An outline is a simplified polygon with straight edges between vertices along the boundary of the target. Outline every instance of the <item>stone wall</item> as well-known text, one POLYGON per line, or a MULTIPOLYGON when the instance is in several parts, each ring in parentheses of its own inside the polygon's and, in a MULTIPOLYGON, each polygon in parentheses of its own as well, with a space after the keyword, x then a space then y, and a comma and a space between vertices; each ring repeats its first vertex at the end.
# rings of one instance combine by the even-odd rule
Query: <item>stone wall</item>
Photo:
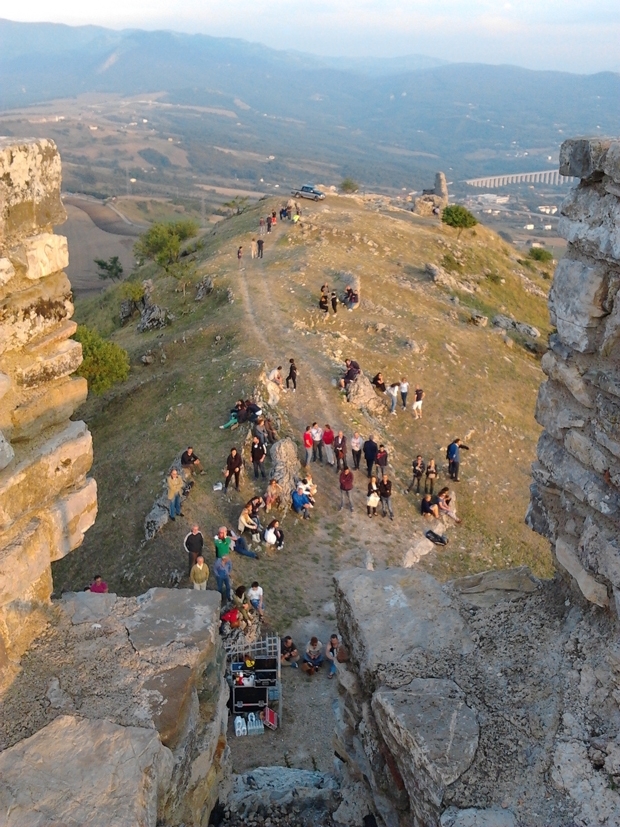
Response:
POLYGON ((95 481, 86 477, 92 462, 92 439, 86 425, 69 419, 88 394, 86 380, 71 375, 82 362, 81 345, 70 338, 75 330, 70 282, 62 271, 68 264, 67 238, 53 234, 53 228, 67 218, 60 198, 61 170, 59 153, 52 141, 0 139, 0 686, 11 678, 22 653, 47 622, 52 583, 50 564, 81 544, 85 532, 94 522, 97 506, 95 481))
POLYGON ((549 299, 550 315, 556 330, 541 364, 548 378, 540 389, 535 417, 544 429, 538 445, 538 461, 534 464, 531 503, 527 518, 529 526, 550 539, 558 568, 573 579, 586 599, 603 608, 611 603, 617 614, 620 605, 620 321, 620 141, 575 139, 563 143, 560 154, 560 173, 582 179, 561 206, 560 230, 568 242, 568 251, 557 267, 549 299))

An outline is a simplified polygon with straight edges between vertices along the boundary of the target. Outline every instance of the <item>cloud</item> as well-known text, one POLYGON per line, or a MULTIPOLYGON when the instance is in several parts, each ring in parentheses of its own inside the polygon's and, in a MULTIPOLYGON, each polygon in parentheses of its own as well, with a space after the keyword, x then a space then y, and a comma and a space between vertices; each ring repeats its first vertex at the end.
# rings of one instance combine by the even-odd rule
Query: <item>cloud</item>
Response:
POLYGON ((163 28, 259 41, 275 48, 294 49, 321 54, 392 56, 400 54, 423 53, 454 61, 465 61, 514 63, 534 68, 549 68, 586 72, 620 68, 617 45, 620 41, 620 4, 615 0, 509 0, 370 0, 253 0, 212 0, 207 4, 202 0, 152 0, 147 6, 134 0, 106 0, 105 4, 75 6, 74 0, 59 0, 52 6, 39 0, 26 0, 21 9, 22 20, 50 20, 74 24, 93 23, 115 27, 163 28))

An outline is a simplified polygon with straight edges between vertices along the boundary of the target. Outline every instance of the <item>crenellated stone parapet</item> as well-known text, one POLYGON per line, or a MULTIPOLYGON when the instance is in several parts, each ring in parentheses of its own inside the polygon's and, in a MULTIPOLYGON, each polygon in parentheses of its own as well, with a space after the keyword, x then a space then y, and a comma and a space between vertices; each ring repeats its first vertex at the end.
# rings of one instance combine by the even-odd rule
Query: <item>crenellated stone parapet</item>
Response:
POLYGON ((97 512, 96 482, 86 476, 92 464, 92 440, 86 424, 69 419, 88 394, 86 379, 72 376, 82 361, 81 345, 70 338, 75 331, 71 287, 63 271, 68 263, 67 239, 52 232, 67 217, 61 201, 61 163, 55 144, 47 140, 0 138, 0 685, 9 678, 18 659, 46 621, 46 609, 52 589, 50 564, 81 544, 85 532, 93 523, 97 512))
POLYGON ((545 429, 538 443, 538 460, 534 465, 531 503, 527 517, 528 524, 551 541, 557 565, 574 579, 586 599, 604 608, 612 602, 620 612, 620 295, 620 140, 569 139, 560 150, 560 174, 581 179, 561 206, 560 231, 569 242, 565 257, 558 263, 549 298, 550 317, 556 328, 541 364, 548 379, 540 388, 535 418, 545 429))

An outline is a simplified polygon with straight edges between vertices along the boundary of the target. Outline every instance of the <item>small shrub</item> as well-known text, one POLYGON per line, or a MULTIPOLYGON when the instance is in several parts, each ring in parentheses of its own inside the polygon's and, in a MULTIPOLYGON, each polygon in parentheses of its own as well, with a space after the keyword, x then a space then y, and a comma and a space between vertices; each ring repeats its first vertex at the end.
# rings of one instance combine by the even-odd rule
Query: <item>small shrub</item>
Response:
POLYGON ((501 283, 501 276, 496 272, 491 272, 486 275, 486 278, 490 281, 495 284, 497 284, 501 283))
POLYGON ((182 219, 175 222, 167 223, 154 223, 147 232, 140 236, 134 247, 135 254, 142 259, 150 259, 155 261, 161 266, 165 268, 179 259, 181 244, 185 241, 197 235, 199 228, 198 223, 191 219, 182 219))
POLYGON ((550 251, 540 247, 531 247, 528 253, 529 258, 530 258, 541 263, 550 263, 553 259, 553 255, 550 251))
POLYGON ((129 357, 126 351, 115 343, 103 339, 96 331, 83 325, 79 325, 73 338, 82 344, 83 360, 77 374, 87 379, 90 391, 97 395, 103 394, 115 384, 126 380, 130 371, 129 357))
POLYGON ((95 259, 94 262, 98 268, 98 275, 101 280, 119 280, 122 278, 124 271, 118 256, 112 256, 109 260, 95 259))
POLYGON ((458 229, 458 234, 459 238, 463 229, 470 229, 477 225, 478 221, 474 215, 462 205, 454 204, 444 208, 441 218, 443 223, 458 229))
POLYGON ((359 186, 357 182, 353 179, 349 177, 343 179, 340 185, 340 190, 344 193, 354 193, 359 190, 359 186))
POLYGON ((455 258, 453 254, 449 252, 443 255, 442 262, 442 266, 449 272, 459 272, 462 270, 462 266, 460 262, 455 258))
POLYGON ((137 303, 144 297, 144 288, 140 282, 134 281, 127 281, 120 287, 120 294, 121 298, 130 300, 137 303))

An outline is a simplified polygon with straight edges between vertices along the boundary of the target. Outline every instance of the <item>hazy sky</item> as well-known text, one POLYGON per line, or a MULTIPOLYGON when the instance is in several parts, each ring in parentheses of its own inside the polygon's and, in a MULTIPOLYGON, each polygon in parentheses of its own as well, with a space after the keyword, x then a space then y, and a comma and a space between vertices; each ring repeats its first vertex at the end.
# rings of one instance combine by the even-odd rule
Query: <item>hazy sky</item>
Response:
POLYGON ((239 37, 283 49, 295 49, 324 55, 389 56, 418 53, 455 61, 517 64, 531 68, 589 72, 608 70, 620 71, 620 0, 374 0, 178 0, 107 0, 95 4, 66 0, 25 0, 18 6, 12 5, 11 12, 19 8, 19 20, 62 22, 74 25, 90 23, 113 27, 162 28, 221 36, 239 37))

